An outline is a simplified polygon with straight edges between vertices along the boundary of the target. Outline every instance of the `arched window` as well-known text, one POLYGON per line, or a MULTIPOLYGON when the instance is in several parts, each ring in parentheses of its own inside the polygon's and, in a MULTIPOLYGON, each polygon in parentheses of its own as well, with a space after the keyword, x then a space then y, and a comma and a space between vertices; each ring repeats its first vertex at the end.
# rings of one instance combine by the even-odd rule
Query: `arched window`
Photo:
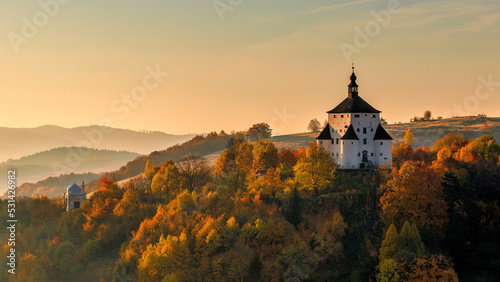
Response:
POLYGON ((365 126, 363 129, 363 134, 366 134, 367 132, 367 130, 365 126))

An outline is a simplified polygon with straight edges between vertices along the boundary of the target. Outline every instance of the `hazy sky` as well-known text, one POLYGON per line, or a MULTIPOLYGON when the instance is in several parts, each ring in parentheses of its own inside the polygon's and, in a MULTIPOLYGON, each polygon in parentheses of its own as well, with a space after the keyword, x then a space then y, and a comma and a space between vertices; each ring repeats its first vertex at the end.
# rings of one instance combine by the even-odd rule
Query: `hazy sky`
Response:
POLYGON ((360 95, 373 106, 390 122, 405 121, 430 109, 435 117, 484 113, 490 116, 500 116, 500 0, 415 1, 375 0, 346 1, 262 0, 146 0, 63 0, 1 0, 0 5, 0 63, 0 127, 33 127, 48 124, 70 127, 100 123, 105 119, 115 127, 142 130, 159 130, 170 133, 198 133, 216 130, 243 130, 258 122, 268 122, 277 134, 305 131, 309 120, 316 117, 322 122, 326 117, 326 112, 346 98, 352 60, 356 65, 360 95))

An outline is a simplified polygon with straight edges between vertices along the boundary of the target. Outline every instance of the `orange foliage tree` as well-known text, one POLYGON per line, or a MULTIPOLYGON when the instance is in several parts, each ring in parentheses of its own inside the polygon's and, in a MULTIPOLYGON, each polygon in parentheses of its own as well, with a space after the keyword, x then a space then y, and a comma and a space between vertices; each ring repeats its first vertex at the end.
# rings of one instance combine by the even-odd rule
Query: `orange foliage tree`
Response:
POLYGON ((447 210, 447 204, 444 198, 441 183, 441 177, 437 172, 424 163, 407 161, 399 171, 395 168, 388 182, 383 186, 384 192, 380 199, 382 205, 383 217, 388 224, 393 223, 400 227, 407 220, 418 225, 431 227, 440 234, 444 235, 445 229, 448 221, 447 210))

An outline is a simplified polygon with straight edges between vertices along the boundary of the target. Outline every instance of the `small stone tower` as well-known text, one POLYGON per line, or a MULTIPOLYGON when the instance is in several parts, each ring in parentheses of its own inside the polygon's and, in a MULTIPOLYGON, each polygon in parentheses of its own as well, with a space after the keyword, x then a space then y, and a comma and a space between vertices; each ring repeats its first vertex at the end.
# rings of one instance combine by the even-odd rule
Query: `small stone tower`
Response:
MULTIPOLYGON (((64 204, 66 207, 67 211, 71 210, 75 208, 80 208, 83 203, 86 199, 86 194, 82 188, 74 183, 72 185, 67 188, 67 192, 63 194, 64 200, 64 204)), ((84 188, 84 183, 82 183, 82 187, 84 188)))

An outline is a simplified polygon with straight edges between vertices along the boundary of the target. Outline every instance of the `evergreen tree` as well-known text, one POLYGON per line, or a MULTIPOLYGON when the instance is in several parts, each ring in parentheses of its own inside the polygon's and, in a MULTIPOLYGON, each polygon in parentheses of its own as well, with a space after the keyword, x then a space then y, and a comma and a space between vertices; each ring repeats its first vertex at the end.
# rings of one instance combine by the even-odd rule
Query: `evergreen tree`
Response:
POLYGON ((302 198, 301 198, 299 190, 295 187, 292 191, 290 195, 287 200, 285 208, 285 216, 288 221, 292 224, 297 227, 301 222, 302 220, 302 198))
POLYGON ((422 253, 425 249, 423 244, 421 240, 421 237, 417 228, 416 224, 410 224, 407 220, 404 224, 398 237, 398 250, 405 250, 413 254, 418 255, 422 253))
POLYGON ((379 259, 381 260, 393 258, 396 252, 397 252, 398 242, 398 233, 396 228, 394 224, 391 224, 389 228, 386 233, 385 237, 382 243, 379 254, 379 259))

